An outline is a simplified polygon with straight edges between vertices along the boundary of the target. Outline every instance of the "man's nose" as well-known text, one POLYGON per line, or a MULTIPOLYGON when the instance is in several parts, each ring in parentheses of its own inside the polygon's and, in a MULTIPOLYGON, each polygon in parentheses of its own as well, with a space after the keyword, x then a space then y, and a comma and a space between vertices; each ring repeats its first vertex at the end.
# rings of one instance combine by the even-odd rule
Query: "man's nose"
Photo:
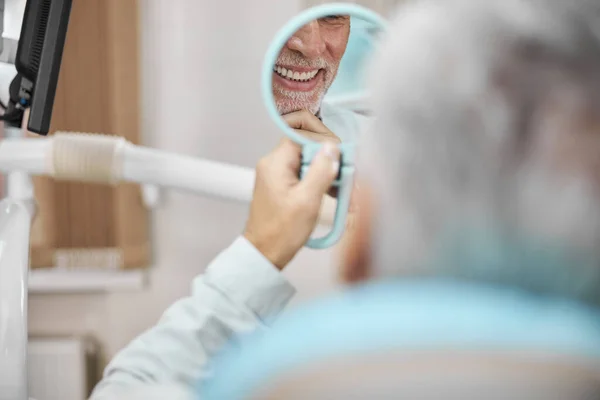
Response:
POLYGON ((324 53, 326 46, 324 41, 321 35, 320 28, 318 21, 314 21, 300 28, 287 42, 287 47, 291 50, 298 51, 308 58, 315 58, 320 56, 324 53))

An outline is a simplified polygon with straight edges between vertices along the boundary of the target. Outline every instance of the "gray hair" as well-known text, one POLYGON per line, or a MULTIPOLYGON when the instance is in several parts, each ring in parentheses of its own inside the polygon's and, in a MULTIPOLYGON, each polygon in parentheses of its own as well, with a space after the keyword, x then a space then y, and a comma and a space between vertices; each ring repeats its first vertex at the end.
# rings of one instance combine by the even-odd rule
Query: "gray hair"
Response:
POLYGON ((372 76, 374 120, 360 145, 358 172, 374 186, 376 205, 373 245, 374 263, 379 275, 406 273, 444 275, 517 285, 528 289, 600 301, 600 200, 598 184, 584 174, 559 168, 546 153, 567 135, 580 135, 585 132, 566 132, 577 127, 577 119, 600 114, 600 2, 588 0, 418 0, 401 7, 373 64, 372 76))

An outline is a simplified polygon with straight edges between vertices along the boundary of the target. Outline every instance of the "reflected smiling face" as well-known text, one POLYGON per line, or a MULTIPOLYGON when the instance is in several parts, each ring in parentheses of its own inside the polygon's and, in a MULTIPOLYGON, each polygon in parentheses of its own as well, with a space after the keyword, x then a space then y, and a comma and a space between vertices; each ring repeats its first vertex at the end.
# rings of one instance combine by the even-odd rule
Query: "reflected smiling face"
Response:
POLYGON ((341 60, 346 49, 350 32, 350 16, 327 16, 311 22, 300 29, 288 40, 280 52, 273 73, 273 92, 277 108, 281 115, 304 109, 316 115, 319 110, 322 99, 334 80, 341 60))

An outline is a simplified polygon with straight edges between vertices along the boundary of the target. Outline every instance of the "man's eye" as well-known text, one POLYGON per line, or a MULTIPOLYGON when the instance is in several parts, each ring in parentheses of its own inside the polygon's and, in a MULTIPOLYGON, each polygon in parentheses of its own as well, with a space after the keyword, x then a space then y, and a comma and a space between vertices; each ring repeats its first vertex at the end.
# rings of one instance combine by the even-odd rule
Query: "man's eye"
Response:
POLYGON ((348 17, 349 16, 341 15, 329 15, 331 16, 327 16, 320 18, 325 22, 341 22, 347 19, 348 17))

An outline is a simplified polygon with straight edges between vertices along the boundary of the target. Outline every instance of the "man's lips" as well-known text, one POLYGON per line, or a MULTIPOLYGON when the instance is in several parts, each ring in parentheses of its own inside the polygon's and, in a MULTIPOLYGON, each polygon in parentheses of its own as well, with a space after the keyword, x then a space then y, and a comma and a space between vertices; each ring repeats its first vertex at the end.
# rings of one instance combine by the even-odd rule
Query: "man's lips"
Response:
POLYGON ((304 92, 312 91, 319 83, 323 81, 323 69, 311 69, 295 67, 291 68, 287 68, 284 66, 275 66, 273 73, 273 77, 274 83, 288 90, 295 91, 306 91, 304 92))

